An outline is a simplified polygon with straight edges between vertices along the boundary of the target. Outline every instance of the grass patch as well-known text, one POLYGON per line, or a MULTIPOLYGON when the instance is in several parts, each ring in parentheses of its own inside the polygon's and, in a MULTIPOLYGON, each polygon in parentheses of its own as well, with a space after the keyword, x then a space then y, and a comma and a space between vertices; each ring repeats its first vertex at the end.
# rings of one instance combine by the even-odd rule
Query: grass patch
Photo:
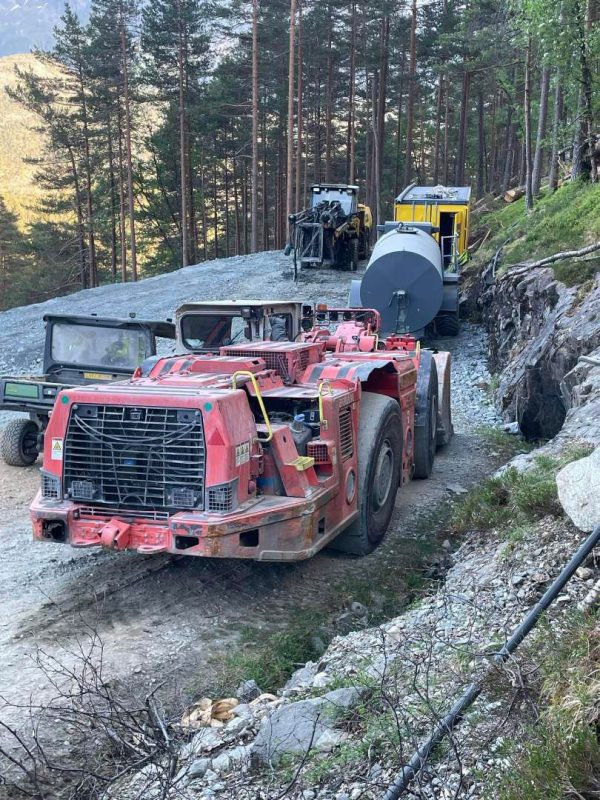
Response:
MULTIPOLYGON (((544 193, 536 203, 533 213, 526 214, 524 198, 508 205, 504 204, 479 218, 478 227, 491 229, 492 233, 484 248, 476 254, 475 261, 480 264, 489 260, 500 246, 504 246, 501 268, 518 262, 545 257, 564 250, 578 249, 600 238, 600 218, 597 212, 600 201, 600 185, 578 180, 565 185, 553 194, 544 193)), ((580 284, 590 279, 598 268, 598 259, 593 261, 577 262, 560 262, 552 266, 557 278, 571 286, 580 284)))
POLYGON ((597 699, 600 686, 600 638, 597 620, 574 615, 558 643, 538 635, 538 646, 543 649, 541 669, 543 680, 539 699, 543 710, 538 724, 531 728, 524 746, 519 748, 510 743, 504 756, 510 763, 504 773, 493 780, 487 796, 496 800, 561 800, 569 796, 584 798, 597 796, 600 779, 600 746, 597 733, 599 712, 597 699))
POLYGON ((513 435, 506 432, 500 428, 493 426, 479 426, 475 428, 475 433, 492 447, 508 457, 521 453, 527 453, 532 451, 536 446, 534 443, 528 442, 520 436, 513 435))
POLYGON ((589 454, 590 447, 570 447, 559 459, 541 455, 536 457, 531 468, 522 472, 513 467, 508 468, 499 476, 490 478, 468 493, 454 509, 452 520, 452 529, 456 532, 464 532, 468 530, 488 530, 494 528, 505 528, 510 532, 547 515, 562 516, 562 509, 558 500, 555 475, 564 465, 589 454))
POLYGON ((223 660, 220 667, 220 689, 223 694, 231 694, 243 680, 254 679, 263 692, 274 692, 282 686, 293 671, 309 660, 318 660, 321 653, 316 650, 313 638, 318 635, 327 645, 326 637, 321 626, 325 616, 313 610, 298 612, 283 631, 266 633, 258 629, 249 627, 242 630, 240 643, 234 647, 234 651, 223 660))
MULTIPOLYGON (((555 277, 567 286, 570 287, 589 283, 600 269, 600 257, 578 261, 573 259, 568 259, 554 264, 553 269, 555 277)), ((590 283, 589 289, 593 288, 590 283)))

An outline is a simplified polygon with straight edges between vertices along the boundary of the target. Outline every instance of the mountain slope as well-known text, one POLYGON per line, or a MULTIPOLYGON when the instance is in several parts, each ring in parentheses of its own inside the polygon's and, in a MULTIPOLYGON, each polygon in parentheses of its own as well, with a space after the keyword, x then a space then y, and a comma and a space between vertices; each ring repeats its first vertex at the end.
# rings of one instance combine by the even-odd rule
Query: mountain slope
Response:
POLYGON ((20 54, 0 58, 0 194, 10 210, 16 213, 22 225, 38 217, 36 204, 45 194, 36 183, 35 174, 38 168, 34 164, 26 163, 25 159, 39 157, 43 152, 45 140, 44 134, 36 129, 39 124, 37 117, 8 96, 6 87, 14 88, 18 82, 14 67, 24 70, 31 70, 39 75, 50 77, 57 72, 51 66, 41 61, 31 54, 20 54))

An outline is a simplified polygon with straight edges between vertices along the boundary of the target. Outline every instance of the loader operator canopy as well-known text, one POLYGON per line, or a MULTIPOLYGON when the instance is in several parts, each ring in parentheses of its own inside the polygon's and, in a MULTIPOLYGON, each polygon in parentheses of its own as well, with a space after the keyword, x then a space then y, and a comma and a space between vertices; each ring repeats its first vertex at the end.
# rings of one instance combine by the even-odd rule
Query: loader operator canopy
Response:
POLYGON ((107 368, 119 367, 132 371, 145 359, 147 352, 147 335, 144 330, 126 329, 117 329, 101 326, 70 324, 66 322, 53 324, 51 351, 52 358, 55 363, 70 365, 87 364, 107 368))
POLYGON ((178 308, 176 313, 178 340, 186 350, 196 353, 215 353, 222 347, 234 345, 242 345, 255 341, 293 341, 300 334, 303 316, 306 310, 301 303, 289 301, 208 301, 187 303, 178 308))
POLYGON ((212 315, 189 315, 184 317, 181 322, 181 328, 183 343, 186 348, 193 351, 202 350, 213 350, 223 346, 234 344, 242 344, 252 340, 252 333, 249 327, 249 322, 241 316, 233 316, 226 314, 216 314, 212 315))

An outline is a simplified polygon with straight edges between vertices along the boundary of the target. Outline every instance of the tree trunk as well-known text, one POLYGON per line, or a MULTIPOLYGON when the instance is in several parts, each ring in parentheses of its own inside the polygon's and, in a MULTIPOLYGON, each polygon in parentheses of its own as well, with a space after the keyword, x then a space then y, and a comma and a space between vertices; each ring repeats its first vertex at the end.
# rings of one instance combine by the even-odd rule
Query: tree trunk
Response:
POLYGON ((126 207, 125 190, 124 167, 123 132, 122 121, 122 113, 120 100, 118 100, 118 113, 117 117, 118 125, 118 144, 119 166, 119 195, 120 203, 119 232, 121 255, 121 270, 122 282, 127 282, 128 278, 127 267, 126 219, 126 207))
POLYGON ((485 193, 485 162, 486 158, 485 147, 485 130, 484 107, 484 102, 483 91, 480 89, 478 93, 478 156, 477 179, 477 187, 476 191, 477 199, 480 199, 485 193))
POLYGON ((85 162, 86 200, 88 244, 89 278, 89 283, 92 288, 98 284, 94 227, 92 191, 92 173, 89 142, 89 131, 87 103, 83 72, 83 66, 81 61, 79 61, 78 75, 81 98, 83 134, 85 162))
MULTIPOLYGON (((267 139, 266 112, 263 112, 262 119, 262 138, 263 142, 262 159, 262 201, 261 205, 262 211, 262 250, 269 250, 269 211, 267 199, 268 196, 267 191, 268 184, 267 167, 267 159, 268 155, 267 148, 267 139)), ((266 108, 266 98, 263 106, 266 108)))
POLYGON ((189 262, 188 198, 187 160, 186 147, 186 113, 184 75, 183 21, 182 17, 181 0, 177 0, 178 28, 178 43, 177 56, 178 78, 178 113, 180 145, 180 184, 181 218, 180 224, 181 234, 181 246, 182 266, 188 266, 189 262))
POLYGON ((136 282, 138 278, 137 263, 137 255, 135 221, 135 209, 133 183, 132 147, 131 126, 131 114, 126 34, 122 0, 119 5, 120 23, 120 36, 123 78, 123 89, 125 132, 125 146, 126 154, 128 207, 130 222, 130 243, 132 280, 136 282))
POLYGON ((229 213, 229 173, 227 163, 227 158, 224 159, 224 181, 225 203, 225 257, 229 257, 230 253, 230 236, 229 213))
POLYGON ((444 123, 443 165, 443 181, 444 185, 448 185, 450 172, 449 145, 450 147, 450 127, 452 112, 450 105, 450 97, 449 86, 446 92, 444 123))
POLYGON ((297 153, 296 164, 295 209, 300 210, 303 204, 302 187, 301 177, 302 173, 303 143, 303 38, 303 30, 302 7, 301 0, 299 0, 299 5, 298 9, 299 17, 298 31, 297 80, 297 153))
POLYGON ((356 0, 352 0, 351 7, 351 28, 350 51, 349 84, 348 112, 347 123, 347 158, 346 171, 348 184, 354 184, 356 167, 355 163, 356 159, 355 143, 355 83, 356 61, 356 0))
POLYGON ((316 184, 321 182, 321 82, 320 67, 316 66, 316 73, 315 90, 316 96, 315 101, 314 124, 314 132, 313 157, 314 161, 313 172, 313 180, 316 184))
POLYGON ((114 169, 113 137, 111 125, 110 114, 107 117, 107 137, 108 155, 109 177, 110 206, 111 256, 111 274, 113 282, 116 282, 117 276, 117 245, 116 222, 117 213, 116 192, 116 185, 114 169))
POLYGON ((204 164, 202 159, 200 166, 200 188, 202 204, 201 208, 202 230, 202 238, 203 258, 204 262, 208 260, 208 243, 207 238, 208 224, 206 202, 206 197, 204 173, 204 164))
POLYGON ((385 118, 387 91, 388 59, 389 27, 389 19, 387 15, 382 18, 380 37, 379 79, 378 86, 377 111, 377 129, 375 133, 377 141, 375 169, 376 173, 376 224, 381 223, 381 205, 385 134, 385 118))
POLYGON ((400 191, 400 150, 401 140, 402 118, 402 113, 404 90, 404 82, 406 55, 406 46, 404 45, 402 50, 402 54, 400 72, 400 80, 398 98, 398 113, 396 137, 395 173, 394 190, 397 196, 400 191))
POLYGON ((233 183, 234 207, 235 221, 235 251, 236 255, 241 255, 241 237, 240 214, 238 187, 238 165, 234 156, 233 163, 233 173, 232 177, 233 183))
POLYGON ((563 98, 561 80, 562 80, 560 68, 557 68, 554 98, 553 120, 552 129, 552 150, 550 162, 549 188, 552 193, 558 188, 558 159, 560 123, 563 111, 563 98))
POLYGON ((251 241, 250 248, 252 253, 258 252, 258 0, 252 0, 252 164, 251 187, 251 241))
POLYGON ((533 211, 532 170, 532 162, 531 113, 531 82, 532 60, 532 41, 531 36, 529 36, 526 50, 525 73, 524 98, 524 117, 525 139, 524 145, 525 151, 525 204, 528 212, 533 211))
POLYGON ((68 151, 75 192, 75 208, 77 220, 77 238, 79 254, 79 263, 80 281, 82 288, 88 288, 88 274, 86 260, 84 241, 84 226, 80 184, 75 158, 70 146, 68 151))
POLYGON ((218 200, 217 177, 217 167, 215 162, 213 169, 213 224, 214 246, 214 256, 217 260, 219 256, 218 241, 219 232, 218 225, 218 200))
MULTIPOLYGON (((325 182, 331 181, 332 138, 333 94, 333 71, 332 48, 332 13, 328 13, 327 16, 328 21, 327 26, 327 71, 326 94, 325 123, 325 182)), ((331 7, 328 5, 328 12, 331 12, 331 7)))
POLYGON ((286 219, 291 215, 292 211, 293 194, 294 164, 294 106, 295 68, 295 36, 296 14, 296 0, 290 0, 289 46, 288 77, 287 133, 286 185, 286 219))
POLYGON ((405 187, 410 183, 412 175, 413 157, 412 159, 413 143, 414 110, 416 87, 416 38, 417 16, 417 0, 412 0, 412 11, 410 39, 410 54, 409 85, 407 109, 406 143, 404 181, 405 187))
POLYGON ((540 100, 536 144, 532 170, 532 193, 535 198, 539 195, 542 176, 543 158, 543 143, 546 133, 546 129, 550 75, 550 67, 543 65, 540 88, 540 100))
POLYGON ((465 56, 463 59, 463 70, 464 68, 463 78, 460 117, 458 137, 457 156, 455 175, 456 184, 460 186, 465 183, 466 147, 469 97, 471 74, 467 68, 467 61, 465 56))
MULTIPOLYGON (((249 246, 248 237, 248 202, 247 179, 247 163, 244 159, 241 180, 241 189, 242 229, 242 245, 244 254, 248 253, 249 246)), ((268 249, 265 246, 264 249, 268 249)))
POLYGON ((441 118, 442 112, 444 85, 444 73, 441 71, 438 80, 438 86, 436 106, 436 117, 435 128, 434 151, 433 174, 433 182, 436 187, 439 183, 439 159, 441 118))
MULTIPOLYGON (((514 107, 511 99, 509 97, 508 102, 506 126, 505 147, 504 169, 502 177, 501 190, 503 193, 507 191, 510 185, 514 161, 514 125, 513 121, 514 107)), ((514 81, 514 72, 513 74, 513 83, 514 81)))

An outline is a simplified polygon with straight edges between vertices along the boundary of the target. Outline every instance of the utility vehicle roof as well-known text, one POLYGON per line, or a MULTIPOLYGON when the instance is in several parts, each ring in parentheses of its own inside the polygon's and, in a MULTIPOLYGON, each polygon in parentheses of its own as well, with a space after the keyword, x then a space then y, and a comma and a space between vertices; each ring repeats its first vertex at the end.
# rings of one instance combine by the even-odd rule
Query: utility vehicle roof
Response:
POLYGON ((448 204, 465 204, 470 202, 471 186, 419 186, 412 184, 404 189, 396 199, 395 202, 405 204, 422 203, 435 204, 439 203, 448 204))
POLYGON ((86 326, 95 326, 113 328, 136 328, 143 327, 148 329, 156 336, 164 338, 175 339, 176 335, 174 323, 169 320, 162 321, 138 319, 135 315, 127 319, 104 317, 100 317, 93 314, 85 316, 81 315, 47 314, 43 318, 44 322, 60 322, 70 324, 86 326))

